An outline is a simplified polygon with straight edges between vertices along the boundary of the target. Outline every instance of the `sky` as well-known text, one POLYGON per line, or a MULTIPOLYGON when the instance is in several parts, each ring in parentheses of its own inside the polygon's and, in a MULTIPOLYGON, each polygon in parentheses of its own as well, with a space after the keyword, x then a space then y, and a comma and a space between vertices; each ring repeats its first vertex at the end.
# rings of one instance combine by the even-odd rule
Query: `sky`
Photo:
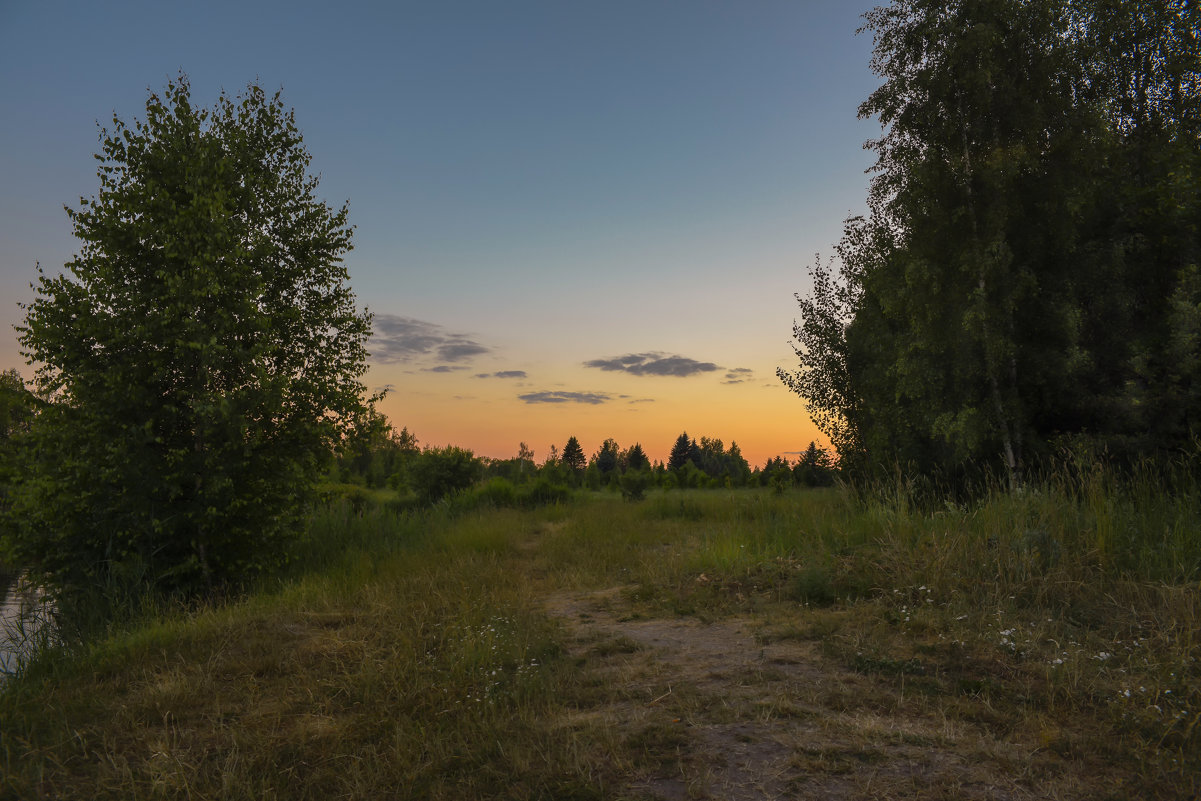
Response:
POLYGON ((196 106, 257 82, 294 109, 323 199, 335 208, 348 201, 356 236, 347 264, 358 301, 375 314, 367 387, 391 389, 380 407, 398 429, 404 425, 426 446, 460 445, 486 457, 511 458, 524 441, 541 461, 573 435, 590 454, 609 436, 663 461, 679 433, 737 443, 753 466, 821 439, 799 399, 776 378, 776 368, 795 369, 791 327, 816 254, 831 254, 847 217, 864 212, 872 155, 863 144, 880 134, 878 121, 857 119, 857 107, 879 83, 870 71, 871 35, 855 33, 871 3, 811 0, 444 0, 420 2, 21 2, 0 0, 0 369, 15 367, 30 378, 16 335, 39 263, 53 274, 78 251, 65 210, 97 192, 98 125, 144 118, 147 94, 186 72, 196 106))

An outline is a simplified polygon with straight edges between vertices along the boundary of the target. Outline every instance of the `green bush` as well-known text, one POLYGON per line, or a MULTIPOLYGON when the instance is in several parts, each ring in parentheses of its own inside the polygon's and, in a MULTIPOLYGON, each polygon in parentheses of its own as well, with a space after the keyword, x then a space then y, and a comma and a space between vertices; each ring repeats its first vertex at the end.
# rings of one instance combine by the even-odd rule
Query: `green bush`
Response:
POLYGON ((522 489, 518 495, 519 504, 525 508, 557 504, 567 502, 572 496, 572 491, 567 487, 561 484, 553 483, 544 477, 540 477, 537 481, 522 489))
POLYGON ((649 471, 641 470, 629 470, 619 476, 619 484, 622 497, 631 501, 640 501, 645 499, 645 493, 654 481, 649 471))
POLYGON ((452 494, 470 488, 480 477, 483 471, 483 464, 474 455, 472 451, 454 446, 442 448, 426 448, 410 467, 408 478, 410 485, 422 502, 433 504, 452 494))
POLYGON ((517 491, 512 482, 504 478, 495 477, 481 484, 473 493, 480 501, 498 508, 512 508, 518 506, 517 491))

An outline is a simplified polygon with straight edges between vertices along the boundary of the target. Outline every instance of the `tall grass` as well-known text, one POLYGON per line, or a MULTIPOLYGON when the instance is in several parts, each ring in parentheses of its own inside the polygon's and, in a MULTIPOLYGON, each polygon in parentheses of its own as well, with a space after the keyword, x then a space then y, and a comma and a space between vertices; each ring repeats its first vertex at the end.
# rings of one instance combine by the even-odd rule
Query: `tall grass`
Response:
POLYGON ((922 681, 932 715, 994 721, 1020 738, 1027 729, 1070 756, 1100 742, 1133 783, 1168 798, 1196 795, 1201 767, 1201 497, 1195 485, 1177 477, 1170 493, 1151 471, 1121 480, 1100 470, 1048 480, 1019 494, 995 492, 970 505, 915 503, 902 486, 886 497, 837 489, 785 492, 730 490, 652 492, 639 504, 605 493, 583 494, 538 508, 509 508, 497 489, 416 513, 385 502, 336 501, 314 511, 291 569, 243 599, 201 609, 162 609, 75 652, 48 652, 0 690, 0 798, 605 798, 625 793, 621 775, 640 760, 621 749, 640 747, 580 715, 602 691, 568 647, 568 632, 545 608, 555 594, 608 589, 633 616, 749 617, 766 637, 816 638, 827 657, 879 681, 922 681))

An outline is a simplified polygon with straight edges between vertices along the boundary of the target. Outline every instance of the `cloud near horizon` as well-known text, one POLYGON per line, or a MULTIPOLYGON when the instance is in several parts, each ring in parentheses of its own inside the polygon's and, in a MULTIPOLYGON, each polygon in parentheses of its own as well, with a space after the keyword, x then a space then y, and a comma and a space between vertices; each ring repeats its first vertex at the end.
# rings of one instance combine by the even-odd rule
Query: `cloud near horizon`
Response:
POLYGON ((528 404, 541 403, 577 403, 593 405, 603 404, 612 400, 611 396, 605 393, 548 391, 520 394, 518 398, 528 404))
POLYGON ((753 370, 749 368, 734 368, 727 371, 723 384, 737 384, 752 380, 753 370))
MULTIPOLYGON (((465 334, 450 332, 439 325, 414 318, 387 314, 376 314, 373 322, 374 332, 368 344, 369 360, 381 364, 405 363, 431 356, 441 363, 452 363, 461 362, 476 356, 489 353, 491 349, 471 339, 465 334)), ((436 372, 448 372, 436 368, 436 372)))
POLYGON ((669 355, 659 352, 648 352, 639 354, 630 354, 610 359, 595 359, 584 362, 584 366, 608 371, 623 372, 640 376, 658 376, 687 377, 696 374, 721 370, 719 366, 711 362, 703 362, 677 355, 669 355))
POLYGON ((512 379, 523 379, 527 378, 527 373, 522 370, 506 370, 492 373, 479 373, 474 375, 474 378, 484 379, 489 378, 512 379))

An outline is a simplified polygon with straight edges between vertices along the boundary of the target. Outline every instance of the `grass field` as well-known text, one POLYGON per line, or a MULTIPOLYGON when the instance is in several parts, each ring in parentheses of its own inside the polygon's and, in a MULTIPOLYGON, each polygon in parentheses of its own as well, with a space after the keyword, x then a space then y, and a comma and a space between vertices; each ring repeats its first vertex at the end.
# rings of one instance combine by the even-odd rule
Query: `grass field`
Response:
POLYGON ((532 511, 449 505, 419 515, 390 512, 386 504, 334 505, 312 518, 301 559, 290 576, 237 603, 152 617, 71 653, 49 653, 0 690, 0 798, 115 799, 521 799, 1196 798, 1201 789, 1201 498, 1186 486, 1168 495, 1149 482, 1118 490, 1102 476, 1076 487, 998 496, 968 508, 913 509, 903 499, 863 500, 844 490, 775 492, 747 490, 654 493, 641 504, 600 493, 532 511))

